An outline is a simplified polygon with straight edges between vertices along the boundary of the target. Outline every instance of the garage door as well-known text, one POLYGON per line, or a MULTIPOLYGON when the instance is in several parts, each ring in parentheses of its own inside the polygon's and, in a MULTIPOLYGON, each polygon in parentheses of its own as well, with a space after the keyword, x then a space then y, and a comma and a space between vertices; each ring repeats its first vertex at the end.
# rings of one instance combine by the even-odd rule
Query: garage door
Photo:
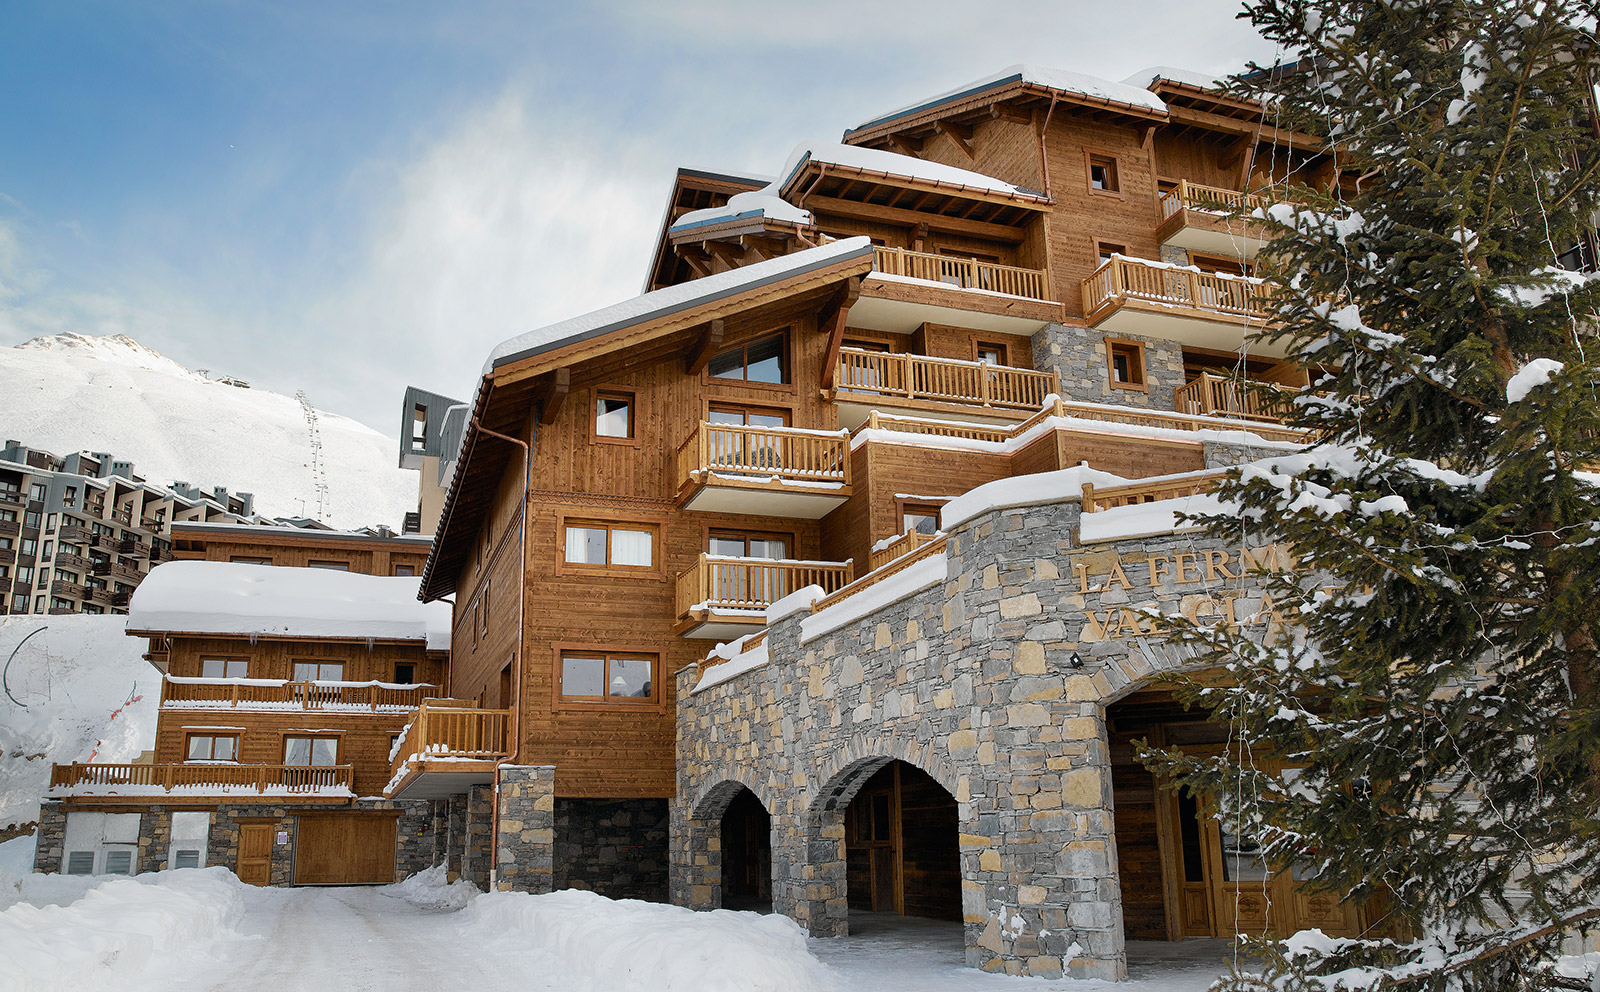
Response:
POLYGON ((395 882, 395 861, 397 818, 391 815, 343 814, 299 815, 298 820, 295 853, 295 885, 328 884, 389 884, 395 882))

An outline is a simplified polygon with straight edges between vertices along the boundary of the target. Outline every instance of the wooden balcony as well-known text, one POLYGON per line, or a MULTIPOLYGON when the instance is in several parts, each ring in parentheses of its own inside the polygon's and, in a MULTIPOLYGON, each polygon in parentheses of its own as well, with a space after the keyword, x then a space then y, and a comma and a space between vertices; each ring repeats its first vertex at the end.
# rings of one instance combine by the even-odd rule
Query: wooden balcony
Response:
POLYGON ((1162 193, 1160 199, 1163 219, 1157 230, 1157 239, 1161 244, 1230 259, 1251 260, 1270 238, 1263 224, 1248 217, 1251 212, 1264 209, 1276 201, 1265 196, 1181 181, 1176 189, 1162 193))
MULTIPOLYGON (((1268 289, 1261 279, 1202 272, 1197 269, 1115 255, 1082 283, 1086 321, 1097 330, 1132 333, 1177 341, 1186 345, 1233 351, 1266 325, 1273 315, 1268 289)), ((1271 354, 1270 346, 1252 347, 1252 351, 1271 354)))
POLYGON ((52 596, 76 599, 82 599, 86 597, 88 590, 84 585, 60 580, 53 580, 50 584, 49 589, 52 596))
POLYGON ((68 551, 58 550, 54 559, 54 566, 82 573, 100 574, 94 571, 96 565, 87 558, 68 551))
POLYGON ((1036 300, 1046 301, 1050 300, 1046 273, 1042 270, 1024 268, 951 255, 934 254, 893 247, 877 246, 874 250, 874 269, 880 273, 940 283, 962 289, 973 289, 1036 300))
POLYGON ((821 562, 714 556, 702 553, 695 565, 678 575, 676 589, 677 633, 683 637, 728 640, 765 625, 765 609, 774 602, 808 585, 817 585, 829 593, 849 583, 854 563, 821 562))
POLYGON ((96 535, 87 526, 76 524, 65 524, 59 530, 58 538, 61 542, 94 546, 99 543, 96 535))
POLYGON ((169 676, 162 681, 161 708, 174 709, 310 710, 386 713, 407 713, 425 702, 443 696, 441 687, 429 684, 401 686, 377 682, 326 682, 253 679, 206 679, 169 676))
POLYGON ((1232 417, 1280 423, 1291 413, 1290 400, 1301 391, 1297 388, 1275 383, 1235 379, 1210 373, 1201 373, 1200 377, 1175 391, 1174 408, 1177 412, 1198 415, 1232 417))
POLYGON ((1166 478, 1111 487, 1097 487, 1085 482, 1082 487, 1082 509, 1085 514, 1111 509, 1197 495, 1211 491, 1226 475, 1226 471, 1216 471, 1200 475, 1190 475, 1174 479, 1166 478))
POLYGON ((17 552, 15 548, 0 548, 0 564, 8 564, 13 563, 16 559, 17 552))
POLYGON ((874 549, 871 553, 869 564, 871 570, 875 570, 903 555, 908 554, 939 538, 940 534, 926 534, 912 530, 890 539, 880 547, 874 549))
POLYGON ((675 457, 679 504, 689 510, 819 519, 847 500, 852 492, 848 438, 842 433, 785 428, 703 423, 677 449, 675 457))
MULTIPOLYGON (((1048 396, 1059 391, 1056 373, 976 362, 842 347, 829 398, 841 404, 939 411, 1006 422, 1022 419, 1038 409, 1048 396)), ((859 416, 846 417, 841 410, 841 420, 859 423, 866 413, 863 409, 859 416)))
POLYGON ((257 797, 291 797, 297 803, 347 803, 354 798, 352 766, 245 765, 228 763, 140 764, 73 763, 53 765, 48 797, 65 799, 73 803, 125 803, 144 799, 169 804, 216 802, 219 798, 244 802, 257 797))
POLYGON ((423 701, 391 752, 391 779, 384 792, 390 798, 435 799, 466 791, 470 786, 492 783, 496 764, 510 755, 512 710, 494 710, 449 704, 456 701, 423 701))
POLYGON ((0 489, 0 507, 24 507, 26 504, 26 496, 19 491, 0 489))

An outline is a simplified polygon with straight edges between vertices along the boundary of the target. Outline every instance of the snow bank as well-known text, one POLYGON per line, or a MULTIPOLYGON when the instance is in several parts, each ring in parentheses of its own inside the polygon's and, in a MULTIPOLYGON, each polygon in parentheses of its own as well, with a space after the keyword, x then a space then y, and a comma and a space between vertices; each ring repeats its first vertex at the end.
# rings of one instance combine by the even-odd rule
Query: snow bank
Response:
POLYGON ((1076 466, 1065 469, 997 480, 978 486, 941 507, 941 530, 948 531, 982 513, 998 508, 1040 504, 1081 497, 1084 483, 1102 487, 1127 484, 1129 480, 1117 475, 1085 466, 1076 466))
MULTIPOLYGON (((134 470, 158 486, 178 480, 255 494, 256 511, 270 517, 312 513, 318 505, 317 482, 311 467, 311 437, 304 410, 295 398, 260 388, 246 389, 211 381, 124 336, 104 338, 61 333, 0 351, 0 423, 8 425, 5 436, 61 456, 84 449, 106 451, 134 463, 134 470)), ((416 509, 416 473, 396 468, 397 440, 348 418, 318 410, 318 425, 329 492, 324 521, 347 529, 370 523, 400 524, 405 513, 416 509)))
POLYGON ((104 881, 69 905, 40 907, 21 902, 0 913, 0 987, 16 992, 50 992, 94 986, 125 988, 153 961, 174 953, 193 955, 198 948, 234 935, 244 912, 241 882, 224 868, 177 870, 104 881))
POLYGON ((833 987, 831 974, 808 950, 804 931, 788 917, 727 911, 695 912, 684 908, 629 900, 613 900, 588 892, 571 890, 541 895, 494 891, 475 899, 461 913, 458 924, 463 935, 488 944, 491 951, 526 955, 529 951, 554 953, 574 978, 586 978, 609 992, 819 992, 833 987))
POLYGON ((27 823, 37 820, 40 797, 48 787, 51 764, 77 761, 128 762, 154 746, 161 674, 142 657, 147 645, 144 639, 125 635, 123 617, 78 615, 26 616, 0 617, 0 665, 16 651, 5 678, 9 696, 0 692, 0 825, 27 823))
POLYGON ((1225 505, 1213 495, 1207 493, 1107 509, 1081 516, 1080 542, 1084 544, 1141 537, 1199 529, 1198 523, 1180 521, 1181 516, 1220 513, 1232 508, 1233 504, 1225 505))
POLYGON ((762 189, 734 194, 723 206, 705 208, 686 213, 668 229, 671 233, 719 223, 758 218, 808 227, 813 222, 810 212, 785 202, 770 186, 762 189))
POLYGON ((173 632, 424 640, 430 650, 448 650, 452 607, 442 602, 423 604, 417 598, 420 578, 376 576, 330 570, 202 561, 174 561, 155 567, 137 588, 129 605, 128 629, 173 632))
POLYGON ((446 865, 440 864, 413 874, 399 883, 380 887, 376 890, 383 895, 402 900, 419 907, 453 911, 462 909, 482 892, 473 884, 465 879, 452 882, 448 881, 446 865))

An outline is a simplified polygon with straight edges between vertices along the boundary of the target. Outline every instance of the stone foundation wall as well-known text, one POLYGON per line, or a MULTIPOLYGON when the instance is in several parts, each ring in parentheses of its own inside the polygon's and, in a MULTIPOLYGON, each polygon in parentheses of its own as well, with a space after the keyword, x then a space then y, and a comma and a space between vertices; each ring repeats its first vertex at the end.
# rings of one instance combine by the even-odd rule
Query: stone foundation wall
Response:
POLYGON ((554 888, 584 888, 612 898, 628 898, 662 902, 668 898, 668 852, 669 816, 667 799, 555 799, 554 888))
POLYGON ((496 887, 503 890, 543 893, 552 891, 555 825, 554 766, 500 765, 497 800, 498 830, 496 845, 496 887))
MULTIPOLYGON (((769 663, 697 694, 693 667, 678 675, 678 790, 672 809, 672 894, 675 902, 703 909, 720 905, 720 817, 739 788, 750 789, 772 816, 773 905, 820 937, 848 933, 843 815, 858 788, 890 759, 908 762, 934 777, 958 802, 962 908, 969 965, 1012 974, 1117 979, 1126 974, 1105 707, 1160 673, 1182 668, 1186 660, 1138 609, 1147 606, 1212 622, 1253 622, 1263 604, 1237 553, 1201 535, 1183 534, 1088 547, 1076 542, 1081 508, 1072 501, 988 512, 954 529, 948 538, 943 581, 833 630, 804 636, 809 613, 779 621, 768 632, 769 663)), ((1276 552, 1258 551, 1260 560, 1280 561, 1276 552)))

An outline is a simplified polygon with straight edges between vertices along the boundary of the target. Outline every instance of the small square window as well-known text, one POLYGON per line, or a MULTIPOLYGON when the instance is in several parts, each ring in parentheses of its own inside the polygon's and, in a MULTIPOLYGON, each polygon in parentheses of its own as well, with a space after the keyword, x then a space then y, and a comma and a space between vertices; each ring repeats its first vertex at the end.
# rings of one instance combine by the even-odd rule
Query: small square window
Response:
POLYGON ((1004 344, 980 341, 975 343, 975 354, 976 360, 992 365, 1004 366, 1008 364, 1007 348, 1004 344))
POLYGON ((1129 341, 1116 341, 1108 339, 1106 343, 1110 383, 1112 388, 1146 390, 1147 386, 1144 358, 1144 348, 1142 343, 1129 341))
POLYGON ((1116 160, 1109 156, 1091 154, 1088 159, 1089 181, 1092 190, 1103 192, 1114 193, 1120 190, 1116 160))
POLYGON ((634 437, 634 397, 630 394, 607 392, 597 392, 595 406, 595 433, 597 437, 626 439, 634 437))

